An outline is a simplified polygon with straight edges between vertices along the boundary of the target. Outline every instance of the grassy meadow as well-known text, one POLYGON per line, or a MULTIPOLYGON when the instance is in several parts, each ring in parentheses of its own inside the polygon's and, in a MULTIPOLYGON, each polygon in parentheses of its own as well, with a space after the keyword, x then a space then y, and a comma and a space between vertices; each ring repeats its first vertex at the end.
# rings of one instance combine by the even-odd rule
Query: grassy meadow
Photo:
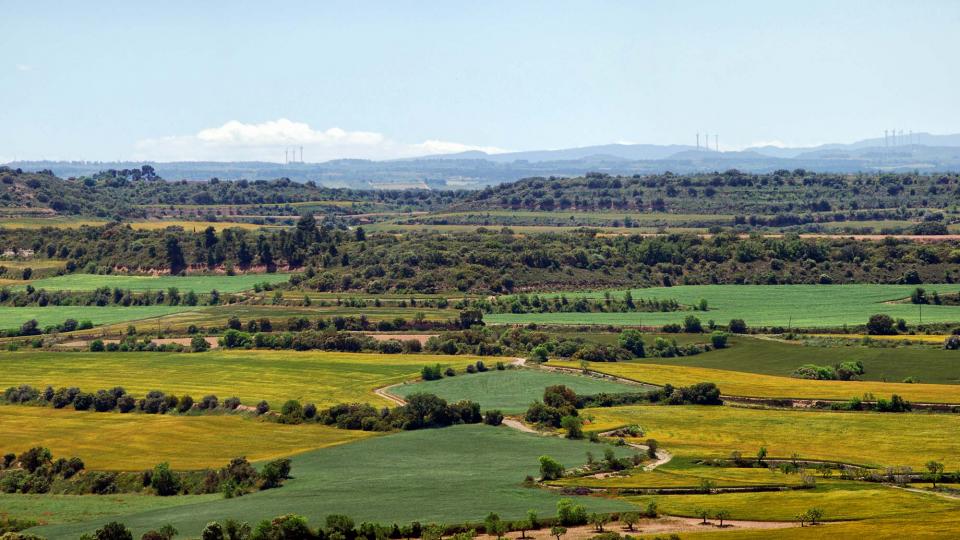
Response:
POLYGON ((169 276, 100 275, 96 274, 70 274, 32 281, 31 285, 36 289, 45 289, 49 291, 90 291, 104 287, 126 289, 136 292, 163 290, 176 287, 182 294, 191 290, 197 293, 208 293, 214 289, 222 293, 234 293, 253 289, 255 284, 268 283, 273 284, 286 282, 289 278, 289 274, 279 273, 261 274, 215 275, 169 276))
POLYGON ((343 430, 321 425, 290 425, 254 420, 235 415, 184 416, 83 412, 67 409, 8 405, 0 407, 0 429, 4 434, 0 451, 19 453, 38 445, 48 447, 56 457, 81 457, 89 470, 135 471, 148 469, 161 462, 169 462, 174 469, 193 469, 221 467, 234 457, 245 456, 252 461, 272 459, 367 438, 374 435, 368 432, 343 430))
POLYGON ((120 385, 139 397, 154 389, 179 395, 190 394, 196 399, 212 393, 222 399, 235 395, 250 406, 264 399, 277 409, 287 400, 296 399, 304 403, 311 402, 321 407, 347 402, 368 402, 378 406, 392 403, 372 393, 375 388, 416 378, 424 365, 440 364, 461 370, 479 358, 466 356, 347 353, 314 351, 218 350, 192 354, 127 352, 97 353, 82 352, 70 353, 31 350, 6 353, 0 359, 0 388, 23 384, 44 387, 76 386, 88 392, 120 385))
MULTIPOLYGON (((902 318, 912 325, 920 323, 920 310, 916 304, 891 302, 908 298, 916 285, 899 285, 856 284, 852 285, 691 285, 642 289, 632 289, 634 299, 675 299, 683 305, 695 305, 702 299, 707 299, 709 308, 706 312, 563 313, 495 314, 484 316, 487 323, 521 324, 526 323, 659 325, 682 322, 687 315, 694 314, 705 323, 711 319, 722 325, 735 318, 743 319, 750 327, 777 326, 800 328, 819 328, 864 325, 872 314, 885 313, 896 319, 902 318)), ((922 308, 923 322, 960 322, 960 306, 946 306, 927 305, 922 308)), ((923 284, 927 294, 960 292, 960 284, 923 284)), ((604 291, 563 293, 568 298, 584 297, 603 298, 604 291)), ((614 298, 622 298, 625 290, 609 291, 614 298)))
POLYGON ((521 413, 534 401, 542 399, 544 388, 553 385, 566 385, 579 394, 615 393, 643 391, 646 387, 635 385, 629 385, 586 376, 565 374, 531 369, 512 369, 501 371, 494 370, 475 374, 459 374, 454 377, 447 377, 439 380, 408 383, 391 388, 390 392, 397 395, 404 396, 419 392, 431 393, 452 401, 467 399, 480 403, 485 409, 499 409, 506 413, 521 413))
MULTIPOLYGON (((469 520, 481 521, 488 512, 495 512, 505 519, 522 518, 529 508, 544 516, 554 515, 559 493, 521 486, 524 476, 538 474, 537 456, 550 455, 569 467, 584 463, 586 451, 596 447, 590 443, 521 433, 504 426, 462 425, 441 429, 404 432, 296 455, 293 459, 292 475, 281 489, 268 490, 232 499, 219 499, 167 509, 160 509, 123 515, 122 519, 137 537, 158 523, 171 523, 184 534, 196 535, 207 522, 231 517, 251 522, 290 513, 301 514, 314 526, 321 524, 326 515, 338 513, 348 514, 357 522, 406 523, 415 519, 425 523, 455 523, 469 520)), ((37 528, 35 532, 53 540, 75 538, 100 526, 106 517, 86 522, 37 528)), ((614 499, 584 497, 579 501, 594 511, 622 511, 630 508, 628 503, 614 499)))
MULTIPOLYGON (((643 361, 625 362, 593 362, 589 364, 589 369, 635 381, 659 385, 670 384, 677 386, 684 386, 701 382, 715 382, 724 395, 770 398, 824 399, 845 400, 871 393, 878 397, 888 398, 893 394, 897 394, 911 401, 937 403, 960 403, 960 385, 942 384, 918 384, 869 381, 844 381, 799 379, 786 376, 776 376, 721 369, 647 363, 643 361)), ((549 365, 579 369, 580 362, 550 360, 549 365)))

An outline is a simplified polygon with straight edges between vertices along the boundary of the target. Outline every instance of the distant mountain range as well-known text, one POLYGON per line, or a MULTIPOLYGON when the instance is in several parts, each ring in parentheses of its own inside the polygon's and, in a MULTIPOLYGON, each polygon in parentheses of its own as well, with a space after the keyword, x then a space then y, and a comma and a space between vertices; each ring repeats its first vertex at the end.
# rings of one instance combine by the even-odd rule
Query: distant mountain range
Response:
POLYGON ((107 169, 135 168, 145 164, 152 165, 160 176, 168 180, 244 179, 253 180, 286 177, 296 181, 315 181, 326 186, 359 188, 422 185, 435 189, 472 189, 533 176, 576 176, 591 172, 626 175, 670 172, 681 173, 736 169, 752 173, 801 168, 813 171, 832 172, 920 171, 929 172, 960 170, 960 134, 938 135, 915 132, 910 143, 893 144, 881 138, 867 139, 848 144, 827 144, 806 148, 756 147, 738 151, 715 151, 688 145, 615 144, 553 150, 540 150, 492 154, 477 151, 386 161, 345 159, 316 163, 220 162, 99 162, 17 161, 6 165, 27 170, 50 169, 60 177, 79 177, 107 169))

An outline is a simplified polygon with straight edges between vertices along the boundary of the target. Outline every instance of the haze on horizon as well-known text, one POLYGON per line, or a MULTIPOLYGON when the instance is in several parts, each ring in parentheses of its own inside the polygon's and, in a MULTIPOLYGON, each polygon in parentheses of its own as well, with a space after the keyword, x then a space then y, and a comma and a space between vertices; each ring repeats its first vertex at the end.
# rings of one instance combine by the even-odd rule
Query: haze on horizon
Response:
POLYGON ((576 147, 610 143, 693 144, 696 132, 719 133, 721 150, 761 145, 806 146, 879 137, 889 128, 937 133, 960 132, 960 111, 954 95, 960 83, 953 36, 960 23, 960 3, 942 0, 921 3, 848 1, 770 2, 486 2, 481 4, 402 2, 285 2, 282 6, 218 1, 195 3, 182 1, 151 5, 112 1, 85 3, 4 0, 0 34, 0 163, 15 159, 138 160, 282 160, 284 148, 303 146, 307 162, 343 158, 387 159, 472 150, 491 152, 576 147))

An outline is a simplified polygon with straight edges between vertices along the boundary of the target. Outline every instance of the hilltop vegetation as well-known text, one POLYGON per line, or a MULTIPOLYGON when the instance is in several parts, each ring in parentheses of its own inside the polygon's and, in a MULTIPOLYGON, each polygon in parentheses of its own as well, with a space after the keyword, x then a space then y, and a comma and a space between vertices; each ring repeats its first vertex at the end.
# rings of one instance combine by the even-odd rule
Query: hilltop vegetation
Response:
POLYGON ((702 174, 676 175, 669 173, 658 175, 611 176, 603 173, 589 173, 583 177, 570 179, 537 177, 487 188, 473 194, 453 207, 468 210, 614 211, 780 215, 776 219, 787 222, 805 219, 800 215, 819 212, 838 212, 837 220, 856 219, 887 219, 915 215, 906 209, 918 210, 921 215, 924 208, 944 208, 954 205, 960 184, 960 174, 925 175, 904 173, 891 173, 883 175, 819 173, 798 170, 779 170, 771 174, 746 173, 735 170, 702 174))
POLYGON ((197 205, 202 206, 276 204, 316 201, 344 201, 373 202, 418 209, 427 209, 447 203, 459 195, 453 191, 407 190, 378 191, 320 187, 314 182, 297 183, 287 179, 221 181, 215 178, 205 181, 166 181, 155 174, 153 166, 145 165, 138 169, 106 170, 94 175, 67 179, 58 178, 49 170, 32 173, 0 166, 0 207, 49 211, 56 214, 94 216, 104 218, 124 217, 144 217, 148 214, 139 205, 197 205))

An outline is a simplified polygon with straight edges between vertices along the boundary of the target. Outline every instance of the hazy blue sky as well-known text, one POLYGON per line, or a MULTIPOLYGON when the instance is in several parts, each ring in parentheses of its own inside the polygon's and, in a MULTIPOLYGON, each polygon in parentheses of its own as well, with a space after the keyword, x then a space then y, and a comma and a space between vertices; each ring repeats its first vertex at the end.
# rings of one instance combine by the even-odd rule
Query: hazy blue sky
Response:
POLYGON ((879 136, 887 128, 944 133, 960 131, 960 1, 907 2, 860 1, 546 2, 504 1, 268 2, 57 2, 0 0, 0 158, 121 159, 282 159, 284 145, 304 145, 307 162, 340 157, 395 157, 476 147, 516 150, 569 147, 614 142, 693 143, 696 131, 719 132, 723 149, 773 142, 801 146, 879 136))

